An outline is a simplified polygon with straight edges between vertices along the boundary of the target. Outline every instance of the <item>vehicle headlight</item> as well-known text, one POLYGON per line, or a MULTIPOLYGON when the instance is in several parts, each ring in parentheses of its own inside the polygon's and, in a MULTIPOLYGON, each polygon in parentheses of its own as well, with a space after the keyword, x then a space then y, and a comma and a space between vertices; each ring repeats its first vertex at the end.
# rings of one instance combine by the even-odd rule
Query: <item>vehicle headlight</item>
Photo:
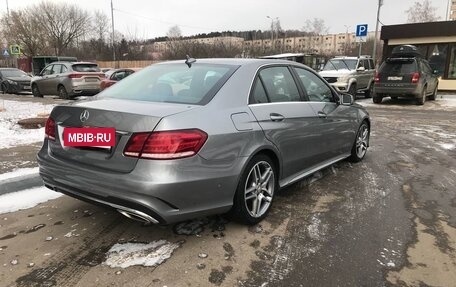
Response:
POLYGON ((7 81, 10 85, 14 85, 14 86, 18 85, 18 83, 14 81, 10 80, 7 80, 7 81))

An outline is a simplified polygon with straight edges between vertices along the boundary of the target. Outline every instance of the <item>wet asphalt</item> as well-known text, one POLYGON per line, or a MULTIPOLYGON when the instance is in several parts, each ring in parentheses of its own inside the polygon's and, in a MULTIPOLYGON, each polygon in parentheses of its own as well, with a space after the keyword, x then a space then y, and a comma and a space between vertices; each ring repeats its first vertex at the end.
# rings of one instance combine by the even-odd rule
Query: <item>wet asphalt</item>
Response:
MULTIPOLYGON (((370 99, 358 99, 366 104, 372 118, 371 145, 364 161, 356 164, 342 161, 280 192, 267 219, 257 226, 249 227, 230 222, 219 216, 194 220, 170 226, 144 226, 123 217, 113 211, 95 206, 64 196, 29 209, 0 215, 0 286, 456 286, 456 137, 456 107, 446 108, 434 102, 426 102, 424 107, 415 106, 413 102, 384 100, 382 105, 372 105, 370 99), (134 266, 123 269, 110 267, 103 264, 108 249, 118 242, 149 242, 161 239, 180 244, 168 260, 155 267, 134 266), (203 252, 207 257, 197 256, 203 252)), ((31 145, 27 149, 30 156, 39 145, 31 145)), ((0 162, 6 157, 2 150, 0 154, 0 162)))

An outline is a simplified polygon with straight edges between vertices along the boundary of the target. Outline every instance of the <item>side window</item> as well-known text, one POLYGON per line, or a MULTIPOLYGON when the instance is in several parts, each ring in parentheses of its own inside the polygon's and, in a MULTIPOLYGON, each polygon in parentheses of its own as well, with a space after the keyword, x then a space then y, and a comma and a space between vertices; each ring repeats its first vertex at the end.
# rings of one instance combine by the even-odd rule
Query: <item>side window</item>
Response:
POLYGON ((308 96, 310 101, 319 102, 334 102, 333 94, 329 86, 321 80, 318 76, 311 72, 305 69, 299 68, 294 68, 298 75, 308 96))
POLYGON ((50 75, 52 71, 52 69, 54 65, 49 65, 51 66, 47 66, 46 69, 45 67, 41 73, 43 76, 48 75, 50 75))
POLYGON ((61 73, 66 73, 68 70, 66 66, 65 65, 61 65, 61 73))
POLYGON ((259 103, 265 103, 269 102, 269 101, 267 97, 266 92, 262 83, 259 77, 257 77, 252 93, 252 97, 251 98, 250 103, 254 104, 259 103))
POLYGON ((375 65, 373 61, 373 59, 369 59, 370 69, 375 69, 375 65))
POLYGON ((264 84, 266 92, 271 102, 280 102, 301 101, 301 100, 297 86, 290 72, 287 67, 273 67, 262 69, 259 75, 261 79, 264 84))
POLYGON ((368 70, 370 69, 369 65, 369 61, 366 59, 364 59, 363 61, 363 65, 367 71, 368 70))
POLYGON ((60 74, 61 72, 61 65, 53 65, 52 71, 51 74, 60 74))

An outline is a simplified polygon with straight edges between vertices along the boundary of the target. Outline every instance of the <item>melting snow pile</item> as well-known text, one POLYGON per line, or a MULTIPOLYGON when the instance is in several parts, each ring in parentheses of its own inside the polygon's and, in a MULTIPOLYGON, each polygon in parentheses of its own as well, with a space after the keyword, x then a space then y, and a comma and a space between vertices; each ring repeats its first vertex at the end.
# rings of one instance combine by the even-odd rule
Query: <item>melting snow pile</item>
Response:
POLYGON ((18 177, 36 174, 38 174, 39 170, 39 168, 37 167, 35 168, 25 168, 17 169, 11 172, 0 174, 0 181, 3 181, 6 180, 18 177))
POLYGON ((53 191, 45 187, 38 187, 36 188, 28 189, 17 192, 9 193, 0 196, 0 214, 5 213, 12 212, 33 207, 41 203, 60 197, 62 194, 53 191))
POLYGON ((134 265, 151 266, 157 266, 163 263, 166 259, 170 258, 174 250, 181 246, 181 242, 173 243, 163 240, 159 240, 149 243, 131 243, 115 244, 107 253, 107 259, 103 264, 107 265, 113 268, 117 267, 126 268, 134 265))
POLYGON ((12 147, 18 145, 24 145, 37 142, 42 141, 44 137, 44 127, 39 129, 23 129, 17 124, 18 120, 29 118, 37 117, 38 114, 46 114, 50 112, 55 105, 44 105, 40 103, 13 101, 5 100, 0 102, 0 106, 3 102, 3 107, 6 111, 0 112, 0 133, 2 136, 2 141, 0 141, 0 149, 12 147))

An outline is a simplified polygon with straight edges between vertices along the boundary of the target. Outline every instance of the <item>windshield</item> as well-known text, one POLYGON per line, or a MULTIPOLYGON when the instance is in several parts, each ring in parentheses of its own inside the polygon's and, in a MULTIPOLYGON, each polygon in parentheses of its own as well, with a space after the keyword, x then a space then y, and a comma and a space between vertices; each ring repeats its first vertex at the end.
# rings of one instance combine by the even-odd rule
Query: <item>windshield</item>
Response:
POLYGON ((0 73, 5 77, 28 77, 28 74, 24 72, 21 70, 12 69, 10 70, 1 70, 0 73))
POLYGON ((98 66, 97 64, 76 64, 72 65, 73 70, 79 72, 99 72, 101 71, 98 66))
POLYGON ((184 64, 170 64, 154 65, 139 72, 133 74, 109 89, 102 92, 99 97, 104 97, 155 102, 181 103, 203 105, 210 101, 215 94, 237 68, 237 66, 229 65, 194 64, 190 69, 184 64))
POLYGON ((325 65, 323 69, 324 70, 328 71, 329 70, 339 70, 343 69, 354 70, 356 67, 357 60, 355 59, 330 59, 325 65))

